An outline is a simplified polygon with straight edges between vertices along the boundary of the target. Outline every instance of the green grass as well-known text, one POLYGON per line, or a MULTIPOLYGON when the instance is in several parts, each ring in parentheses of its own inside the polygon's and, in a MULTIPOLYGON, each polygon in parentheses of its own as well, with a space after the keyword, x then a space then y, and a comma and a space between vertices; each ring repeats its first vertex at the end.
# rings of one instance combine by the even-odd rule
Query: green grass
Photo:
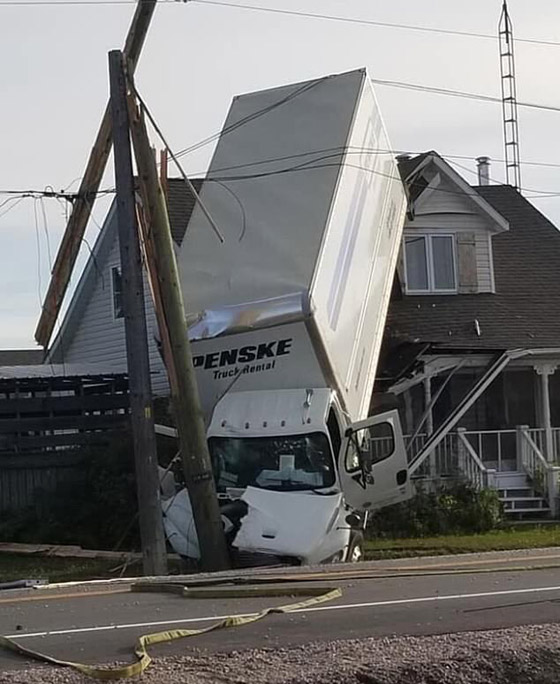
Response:
MULTIPOLYGON (((47 579, 51 582, 58 582, 116 577, 120 576, 120 570, 116 572, 110 571, 123 564, 116 560, 94 559, 64 558, 23 554, 1 553, 0 558, 0 582, 5 582, 22 579, 47 579)), ((141 564, 133 564, 127 568, 127 575, 136 574, 141 574, 141 564)))
MULTIPOLYGON (((366 559, 386 559, 524 549, 560 546, 560 525, 541 525, 512 527, 477 535, 450 535, 435 537, 404 539, 389 539, 369 540, 365 542, 365 551, 366 559)), ((64 558, 24 554, 1 553, 0 558, 0 582, 4 582, 22 579, 47 579, 51 582, 58 582, 119 577, 121 562, 113 560, 64 558)), ((125 575, 130 576, 140 575, 142 571, 141 563, 133 563, 127 569, 125 575)), ((172 563, 169 572, 180 572, 180 566, 172 563)))
POLYGON ((537 548, 560 546, 560 525, 548 525, 525 526, 506 528, 476 535, 450 535, 435 537, 404 539, 388 539, 368 540, 365 544, 365 557, 370 560, 442 555, 537 548))
MULTIPOLYGON (((6 582, 23 579, 47 579, 50 583, 82 580, 101 579, 120 577, 123 563, 118 560, 67 558, 26 554, 6 553, 0 553, 0 582, 6 582)), ((130 563, 123 575, 129 577, 142 575, 142 562, 130 563)), ((177 573, 181 571, 180 561, 170 560, 168 566, 170 573, 177 573)))

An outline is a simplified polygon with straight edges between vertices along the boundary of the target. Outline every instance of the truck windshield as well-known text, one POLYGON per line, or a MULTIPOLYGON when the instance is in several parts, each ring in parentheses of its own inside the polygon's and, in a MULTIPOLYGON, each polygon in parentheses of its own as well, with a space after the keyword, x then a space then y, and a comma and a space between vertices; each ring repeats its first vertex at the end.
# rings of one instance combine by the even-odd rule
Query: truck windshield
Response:
POLYGON ((224 492, 228 487, 239 488, 250 486, 279 491, 295 491, 331 487, 335 482, 334 467, 329 443, 324 433, 312 433, 304 435, 293 435, 278 437, 250 437, 244 438, 214 437, 209 439, 209 446, 217 488, 219 492, 224 492))

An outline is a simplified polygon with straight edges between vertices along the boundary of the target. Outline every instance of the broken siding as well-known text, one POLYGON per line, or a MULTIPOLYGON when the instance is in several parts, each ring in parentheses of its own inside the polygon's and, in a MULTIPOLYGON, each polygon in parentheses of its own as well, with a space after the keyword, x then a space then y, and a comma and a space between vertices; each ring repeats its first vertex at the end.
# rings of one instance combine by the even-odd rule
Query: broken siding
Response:
MULTIPOLYGON (((99 264, 100 272, 96 273, 94 284, 76 327, 69 346, 59 352, 64 363, 84 362, 102 364, 104 368, 126 372, 127 366, 124 318, 115 319, 113 313, 113 296, 111 280, 111 268, 120 266, 119 242, 115 232, 109 254, 104 264, 99 264)), ((150 363, 152 378, 152 389, 155 394, 167 394, 169 390, 164 367, 154 339, 157 328, 155 313, 147 280, 144 277, 144 287, 150 363)))

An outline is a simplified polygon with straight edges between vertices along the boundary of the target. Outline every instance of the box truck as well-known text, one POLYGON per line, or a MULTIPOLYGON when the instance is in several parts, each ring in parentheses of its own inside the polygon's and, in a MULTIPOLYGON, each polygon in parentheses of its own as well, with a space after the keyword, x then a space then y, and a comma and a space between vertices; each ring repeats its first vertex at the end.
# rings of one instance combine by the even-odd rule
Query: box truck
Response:
MULTIPOLYGON (((200 397, 208 422, 208 443, 227 536, 233 552, 297 563, 360 560, 367 513, 411 497, 405 450, 397 411, 368 416, 405 215, 406 199, 368 75, 364 69, 235 97, 218 142, 200 195, 225 238, 219 242, 199 207, 194 210, 177 256, 200 397)), ((187 495, 184 490, 164 501, 166 533, 175 550, 185 556, 198 557, 198 544, 187 495)))

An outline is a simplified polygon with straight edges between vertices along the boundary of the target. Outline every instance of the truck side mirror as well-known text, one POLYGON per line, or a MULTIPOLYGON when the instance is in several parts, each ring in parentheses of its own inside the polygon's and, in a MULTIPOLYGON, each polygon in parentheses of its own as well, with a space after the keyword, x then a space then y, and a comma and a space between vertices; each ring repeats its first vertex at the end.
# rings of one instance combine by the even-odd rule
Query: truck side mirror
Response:
POLYGON ((350 425, 346 430, 344 434, 345 434, 345 437, 350 438, 354 432, 353 428, 350 425))

